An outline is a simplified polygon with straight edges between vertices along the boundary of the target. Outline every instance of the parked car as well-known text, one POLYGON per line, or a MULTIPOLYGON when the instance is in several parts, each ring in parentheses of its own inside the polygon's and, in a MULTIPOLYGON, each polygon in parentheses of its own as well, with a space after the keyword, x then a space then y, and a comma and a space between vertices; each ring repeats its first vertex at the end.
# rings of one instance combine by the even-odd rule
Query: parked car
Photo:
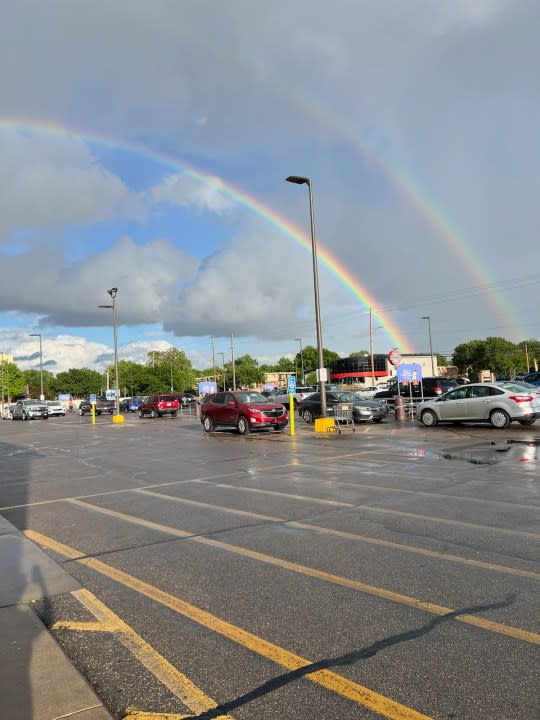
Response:
POLYGON ((197 398, 193 392, 189 391, 185 391, 185 392, 177 395, 177 398, 181 407, 184 408, 188 408, 195 404, 197 398))
POLYGON ((267 398, 257 391, 248 391, 244 390, 221 392, 206 396, 201 404, 201 421, 206 432, 210 432, 215 428, 221 426, 235 427, 242 436, 253 430, 270 427, 277 431, 282 430, 288 423, 288 413, 283 404, 267 398))
MULTIPOLYGON (((288 388, 285 386, 274 391, 274 393, 269 396, 269 399, 275 402, 282 403, 285 407, 289 408, 290 402, 288 388)), ((310 395, 317 389, 312 386, 297 386, 296 391, 293 396, 294 398, 294 407, 296 409, 301 401, 310 395)))
POLYGON ((54 416, 65 416, 66 410, 64 405, 58 401, 54 401, 50 400, 51 401, 46 401, 46 405, 48 409, 48 413, 49 417, 54 416))
MULTIPOLYGON (((458 387, 458 383, 455 379, 443 377, 423 377, 422 384, 406 383, 399 383, 399 394, 408 399, 411 395, 413 399, 429 398, 440 396, 452 389, 458 387)), ((396 378, 388 383, 388 389, 377 392, 374 396, 375 400, 393 400, 398 393, 398 384, 396 378)))
POLYGON ((532 384, 537 386, 540 385, 540 371, 537 371, 529 373, 522 378, 524 381, 532 384))
MULTIPOLYGON (((96 415, 107 414, 113 414, 115 409, 115 401, 107 399, 105 396, 97 396, 95 402, 95 411, 96 415)), ((89 398, 80 401, 78 409, 79 416, 83 416, 92 413, 92 403, 89 398)))
POLYGON ((504 387, 504 383, 473 383, 456 388, 435 399, 428 400, 419 404, 417 411, 417 417, 427 427, 434 427, 440 422, 460 422, 465 421, 490 422, 493 427, 502 429, 507 427, 511 422, 516 421, 523 425, 531 425, 540 415, 540 397, 533 393, 526 390, 515 391, 504 387))
MULTIPOLYGON (((381 402, 364 398, 359 394, 348 391, 342 391, 338 392, 330 392, 326 393, 327 410, 328 417, 334 415, 336 405, 342 403, 351 403, 353 406, 353 418, 355 423, 372 421, 377 423, 381 422, 387 417, 388 411, 386 404, 381 402)), ((303 420, 307 423, 312 423, 316 418, 321 417, 321 397, 319 391, 304 399, 299 405, 298 411, 303 420)))
POLYGON ((179 407, 179 402, 177 396, 170 393, 163 393, 149 396, 145 401, 139 403, 138 412, 139 418, 142 418, 146 415, 150 415, 152 418, 161 417, 168 414, 176 418, 179 407))
POLYGON ((11 420, 24 420, 26 421, 38 418, 48 419, 49 415, 47 405, 43 402, 39 400, 23 399, 16 402, 11 411, 11 420))
POLYGON ((369 399, 373 397, 376 393, 380 391, 380 390, 379 386, 366 386, 362 388, 356 391, 356 392, 364 397, 369 399))
POLYGON ((142 401, 142 398, 138 396, 135 396, 130 398, 126 398, 121 401, 119 408, 121 412, 138 412, 139 407, 142 401))

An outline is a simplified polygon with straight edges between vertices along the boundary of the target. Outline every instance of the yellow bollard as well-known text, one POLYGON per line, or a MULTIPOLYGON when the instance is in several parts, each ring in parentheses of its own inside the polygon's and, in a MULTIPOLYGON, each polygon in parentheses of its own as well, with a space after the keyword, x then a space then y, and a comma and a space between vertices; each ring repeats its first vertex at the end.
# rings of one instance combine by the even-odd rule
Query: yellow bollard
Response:
POLYGON ((293 436, 295 435, 295 427, 294 404, 294 396, 291 392, 289 395, 289 411, 290 431, 290 435, 293 436))
POLYGON ((91 406, 92 424, 95 425, 96 423, 96 416, 95 403, 93 402, 92 401, 91 406))
POLYGON ((124 422, 124 416, 120 414, 118 414, 112 416, 112 422, 116 424, 120 424, 124 422))

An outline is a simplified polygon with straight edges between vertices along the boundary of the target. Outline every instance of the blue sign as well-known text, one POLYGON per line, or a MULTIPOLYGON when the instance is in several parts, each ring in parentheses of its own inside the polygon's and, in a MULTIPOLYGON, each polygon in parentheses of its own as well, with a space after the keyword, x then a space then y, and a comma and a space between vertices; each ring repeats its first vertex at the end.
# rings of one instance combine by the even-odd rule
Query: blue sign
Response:
POLYGON ((204 382, 199 382, 198 386, 199 390, 199 394, 202 395, 212 394, 217 392, 217 383, 214 381, 202 381, 204 382))
POLYGON ((411 382, 413 383, 422 381, 422 369, 420 365, 416 363, 411 364, 401 364, 396 367, 396 371, 397 377, 399 382, 411 382))
POLYGON ((67 393, 63 393, 65 394, 58 394, 58 400, 61 401, 67 401, 71 400, 71 394, 67 393))
POLYGON ((90 394, 90 402, 95 404, 96 402, 97 397, 96 394, 90 394))
POLYGON ((106 394, 105 392, 106 397, 108 400, 112 400, 116 399, 116 390, 114 389, 113 389, 106 390, 106 394))
POLYGON ((288 382, 288 394, 295 394, 296 392, 296 377, 294 376, 288 376, 287 380, 288 382))

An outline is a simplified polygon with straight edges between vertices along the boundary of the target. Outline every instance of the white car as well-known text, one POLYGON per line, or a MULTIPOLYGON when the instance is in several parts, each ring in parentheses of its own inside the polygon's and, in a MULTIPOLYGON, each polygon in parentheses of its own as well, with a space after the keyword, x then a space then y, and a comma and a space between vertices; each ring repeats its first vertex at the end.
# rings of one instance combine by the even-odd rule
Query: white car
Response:
POLYGON ((46 403, 48 410, 49 417, 54 416, 65 416, 66 410, 64 406, 58 401, 46 401, 46 403))
POLYGON ((518 390, 508 388, 496 383, 475 383, 460 386, 438 397, 419 403, 417 410, 417 417, 427 427, 433 427, 440 422, 489 422, 495 428, 506 428, 511 422, 516 421, 523 425, 531 425, 540 415, 540 396, 516 385, 518 390))

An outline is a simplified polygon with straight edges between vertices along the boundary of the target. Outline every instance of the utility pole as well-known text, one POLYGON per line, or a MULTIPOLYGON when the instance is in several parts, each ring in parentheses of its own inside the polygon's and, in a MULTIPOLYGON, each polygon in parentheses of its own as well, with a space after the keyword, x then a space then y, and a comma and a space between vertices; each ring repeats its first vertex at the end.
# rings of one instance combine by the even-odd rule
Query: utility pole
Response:
POLYGON ((232 359, 233 381, 233 390, 236 390, 236 375, 235 362, 234 341, 234 337, 232 333, 231 336, 231 349, 232 359))
POLYGON ((225 361, 224 356, 225 358, 225 353, 223 352, 218 352, 217 355, 222 357, 223 377, 223 391, 227 390, 226 389, 226 376, 225 361))
POLYGON ((372 386, 376 385, 375 384, 374 360, 373 341, 373 334, 372 313, 372 309, 370 306, 369 315, 369 325, 370 347, 370 358, 371 366, 372 386))
POLYGON ((525 344, 525 349, 526 361, 527 373, 531 372, 530 371, 530 368, 528 350, 528 346, 526 342, 525 344))
POLYGON ((212 345, 212 354, 213 372, 213 376, 214 382, 218 383, 217 382, 216 368, 215 355, 215 349, 214 336, 211 337, 212 345))

